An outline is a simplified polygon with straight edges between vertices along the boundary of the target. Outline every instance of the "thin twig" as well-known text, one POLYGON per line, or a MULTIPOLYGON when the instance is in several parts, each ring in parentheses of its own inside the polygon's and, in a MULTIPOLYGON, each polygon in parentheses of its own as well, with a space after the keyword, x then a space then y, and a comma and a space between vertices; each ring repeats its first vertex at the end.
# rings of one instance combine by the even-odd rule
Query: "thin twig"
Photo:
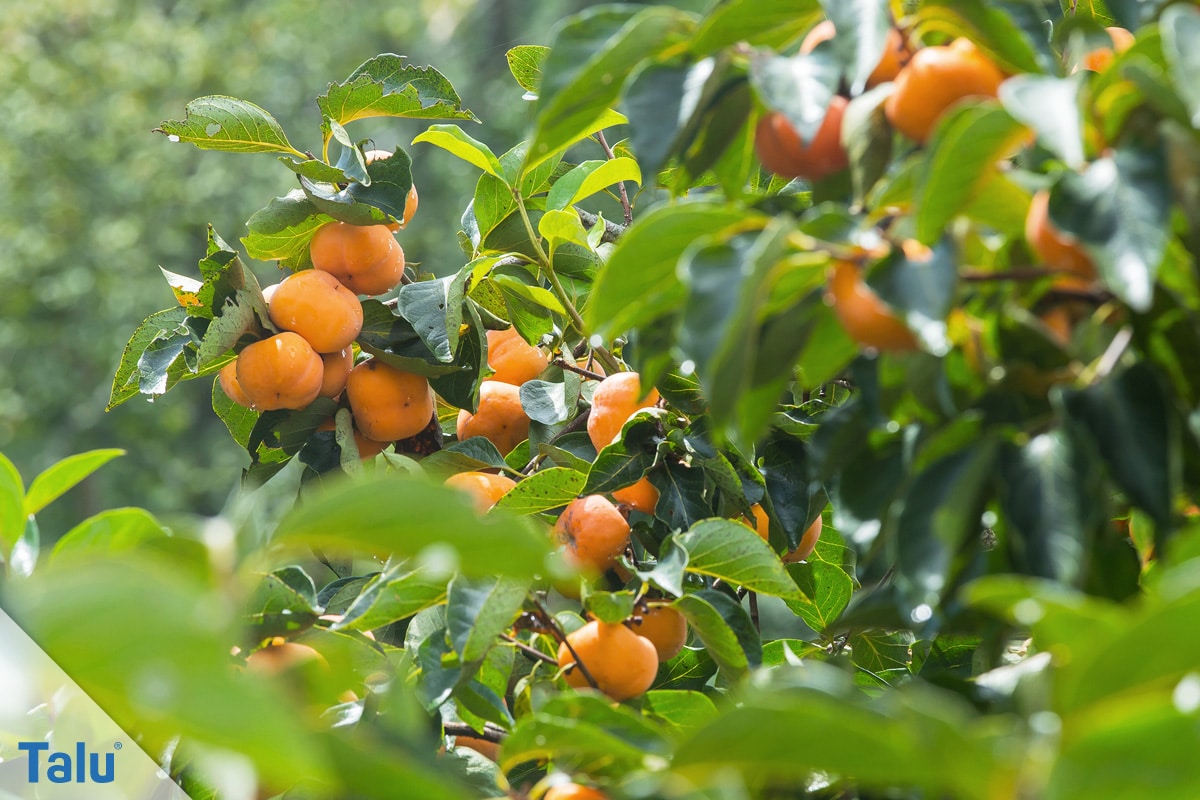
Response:
MULTIPOLYGON (((618 183, 618 188, 623 211, 624 219, 626 226, 632 224, 632 210, 628 195, 623 181, 618 183)), ((609 160, 613 160, 615 156, 612 150, 605 139, 603 131, 598 131, 595 136, 609 160)))
POLYGON ((567 371, 572 372, 593 380, 603 380, 606 376, 596 372, 582 368, 564 359, 554 359, 551 363, 567 371))
POLYGON ((499 638, 513 645, 532 659, 537 660, 557 666, 557 660, 554 658, 506 634, 501 634, 499 638))
POLYGON ((599 689, 599 685, 582 661, 561 627, 553 616, 542 604, 540 599, 534 600, 540 616, 551 632, 551 634, 558 642, 566 647, 574 662, 573 666, 577 667, 592 688, 599 689))
POLYGON ((1088 376, 1087 383, 1107 376, 1116 366, 1128 347, 1133 337, 1132 327, 1122 327, 1114 336, 1108 347, 1097 362, 1092 374, 1088 376))
MULTIPOLYGON (((560 440, 563 436, 581 429, 586 425, 590 412, 590 408, 579 415, 566 426, 552 437, 546 444, 551 445, 560 440)), ((527 474, 538 465, 545 456, 543 452, 535 456, 520 470, 521 474, 527 474)))
POLYGON ((756 592, 749 592, 749 611, 752 623, 757 631, 761 631, 760 625, 758 601, 758 597, 756 592))
POLYGON ((493 723, 485 723, 484 729, 481 733, 465 723, 443 723, 443 731, 448 735, 468 737, 475 738, 498 744, 502 743, 508 732, 493 723))
POLYGON ((1009 281, 1031 281, 1062 274, 1064 271, 1037 267, 1019 267, 1006 270, 962 270, 959 274, 962 280, 970 282, 1009 281))

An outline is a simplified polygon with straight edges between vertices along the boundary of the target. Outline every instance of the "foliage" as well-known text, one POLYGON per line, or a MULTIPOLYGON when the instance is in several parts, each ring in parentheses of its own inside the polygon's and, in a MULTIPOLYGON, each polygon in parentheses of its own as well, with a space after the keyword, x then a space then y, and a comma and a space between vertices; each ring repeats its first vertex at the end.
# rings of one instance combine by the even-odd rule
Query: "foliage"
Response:
MULTIPOLYGON (((196 531, 170 531, 134 509, 86 521, 39 561, 33 514, 107 455, 86 454, 24 487, 16 469, 4 463, 0 524, 7 568, 5 603, 124 724, 139 731, 187 787, 225 790, 211 765, 230 749, 251 759, 262 789, 327 796, 534 797, 569 778, 617 797, 1142 797, 1148 774, 1162 796, 1194 796, 1200 679, 1186 630, 1198 619, 1200 285, 1196 268, 1197 62, 1188 50, 1200 13, 1188 3, 1026 4, 860 2, 853 17, 836 3, 731 0, 701 13, 665 5, 597 5, 561 22, 548 49, 519 47, 507 59, 517 85, 533 102, 529 138, 500 153, 465 128, 475 117, 441 73, 386 54, 369 60, 321 96, 320 158, 299 148, 267 109, 232 97, 201 97, 159 130, 204 149, 272 154, 296 178, 296 190, 262 204, 241 241, 247 255, 303 270, 312 232, 333 218, 362 226, 401 219, 412 180, 409 165, 440 149, 478 171, 462 215, 462 268, 441 278, 416 269, 394 293, 365 301, 359 351, 430 380, 440 404, 431 428, 361 463, 346 410, 326 397, 301 410, 255 413, 213 389, 213 409, 250 457, 239 505, 196 531), (970 98, 945 111, 924 146, 897 134, 887 116, 892 81, 866 88, 893 20, 913 49, 965 36, 1009 75, 994 98, 970 98), (586 615, 635 628, 648 603, 672 605, 688 620, 691 644, 662 665, 649 691, 617 705, 593 689, 568 689, 558 656, 586 615), (482 437, 451 441, 459 411, 475 412, 489 367, 489 331, 511 327, 552 359, 520 392, 529 438, 507 453, 482 437), (626 490, 646 478, 659 495, 651 510, 623 509, 633 537, 604 575, 588 574, 553 546, 549 525, 570 498, 626 490), (851 168, 812 183, 763 173, 754 151, 757 119, 775 110, 808 140, 837 92, 850 96, 841 135, 851 168), (613 443, 584 432, 597 378, 629 368, 663 401, 631 412, 613 443), (427 119, 412 148, 369 166, 352 126, 366 115, 427 119), (1053 264, 1026 224, 1033 194, 1048 189, 1047 222, 1095 268, 1086 273, 1053 264), (442 479, 469 470, 498 470, 518 484, 486 514, 442 479), (271 676, 238 668, 282 639, 312 645, 324 663, 271 676), (1135 43, 1095 70, 1077 70, 1115 22, 1134 31, 1135 43), (797 53, 800 39, 825 13, 838 24, 835 42, 797 53), (905 335, 865 346, 855 321, 883 319, 905 335), (825 532, 801 564, 782 559, 819 518, 825 532), (494 758, 455 744, 459 736, 501 744, 494 758), (157 687, 171 675, 173 692, 128 691, 130 673, 157 687), (766 539, 742 522, 767 517, 766 539), (829 275, 853 277, 846 295, 829 275)), ((274 333, 258 283, 234 248, 212 230, 196 277, 167 275, 181 305, 150 316, 132 336, 112 385, 111 406, 213 374, 247 344, 274 333)))

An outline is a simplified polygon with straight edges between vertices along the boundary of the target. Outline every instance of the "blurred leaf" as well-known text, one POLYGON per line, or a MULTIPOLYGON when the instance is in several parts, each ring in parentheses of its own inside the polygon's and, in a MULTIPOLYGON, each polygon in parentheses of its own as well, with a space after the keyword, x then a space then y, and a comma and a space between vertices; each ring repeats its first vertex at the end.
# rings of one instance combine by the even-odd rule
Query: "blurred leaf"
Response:
POLYGON ((1047 7, 1045 3, 1000 3, 981 0, 925 0, 913 21, 919 26, 928 25, 932 28, 967 37, 1000 60, 999 66, 1012 73, 1036 73, 1053 71, 1056 67, 1053 54, 1044 31, 1047 7))
POLYGON ((12 576, 28 577, 32 574, 37 565, 41 550, 41 534, 36 518, 31 515, 26 518, 25 529, 16 542, 7 558, 8 567, 12 576))
POLYGON ((635 614, 635 602, 638 596, 632 591, 627 590, 618 592, 598 591, 588 591, 585 583, 585 590, 583 598, 584 609, 591 617, 610 624, 620 624, 635 614))
POLYGON ((748 669, 761 665, 762 653, 761 641, 748 613, 742 606, 725 594, 714 590, 705 589, 695 593, 686 594, 677 601, 676 607, 686 618, 693 631, 703 644, 709 655, 728 678, 733 679, 738 677, 748 669))
POLYGON ((703 520, 695 524, 687 531, 678 535, 675 540, 689 553, 687 571, 722 579, 730 584, 763 594, 790 599, 798 599, 803 596, 772 549, 757 533, 740 522, 719 518, 703 520))
POLYGON ((395 553, 425 557, 444 567, 455 567, 470 576, 486 576, 502 573, 519 579, 543 572, 545 555, 549 552, 549 537, 527 520, 496 512, 480 518, 469 504, 462 503, 459 491, 410 477, 386 474, 373 476, 357 482, 343 481, 329 482, 326 489, 309 497, 306 503, 283 519, 274 537, 277 544, 306 544, 364 550, 381 555, 395 553))
POLYGON ((767 51, 756 51, 752 57, 750 67, 750 81, 760 99, 768 109, 782 113, 803 142, 811 142, 815 137, 826 116, 826 112, 838 86, 839 70, 831 55, 821 52, 783 56, 767 51))
POLYGON ((90 475, 113 458, 124 455, 125 451, 120 449, 101 449, 73 455, 59 461, 34 478, 24 499, 24 515, 36 514, 90 475))
POLYGON ((490 148, 466 134, 459 126, 451 124, 435 124, 413 139, 412 143, 430 143, 445 150, 489 174, 507 183, 500 162, 490 148))
POLYGON ((477 121, 475 115, 461 106, 461 100, 451 84, 442 74, 432 67, 418 67, 407 64, 404 55, 382 54, 369 59, 353 71, 344 82, 330 84, 328 92, 316 99, 323 116, 343 126, 355 120, 382 116, 427 119, 457 119, 477 121))
POLYGON ((715 719, 719 714, 717 707, 708 696, 698 691, 664 690, 652 690, 643 695, 642 708, 644 714, 665 724, 676 733, 685 733, 690 732, 715 719))
POLYGON ((447 628, 451 642, 462 661, 468 665, 481 660, 490 648, 495 645, 500 634, 508 631, 521 609, 529 588, 527 584, 513 579, 490 577, 471 579, 457 575, 449 584, 447 603, 447 628))
POLYGON ((667 743, 657 728, 635 711, 592 692, 558 696, 550 700, 533 714, 523 717, 502 744, 499 763, 506 772, 522 762, 553 757, 557 763, 573 765, 582 770, 604 766, 610 768, 615 765, 631 768, 641 765, 648 756, 664 756, 668 750, 667 743))
POLYGON ((506 56, 510 71, 519 85, 528 92, 536 93, 540 84, 543 65, 550 51, 548 47, 532 45, 521 45, 507 51, 506 56))
POLYGON ((955 302, 955 293, 958 283, 958 256, 952 239, 945 237, 928 252, 909 254, 898 247, 872 271, 867 282, 869 286, 886 303, 902 313, 906 323, 917 335, 929 351, 936 355, 944 355, 950 348, 946 328, 946 319, 955 302))
POLYGON ((1094 260, 1106 287, 1136 311, 1147 311, 1152 304, 1154 283, 1169 239, 1170 199, 1164 154, 1158 149, 1123 147, 1113 156, 1096 159, 1084 173, 1066 172, 1050 195, 1049 220, 1057 227, 1081 240, 1094 260))
POLYGON ((255 104, 232 97, 214 95, 195 99, 185 105, 186 119, 182 121, 164 121, 156 131, 168 136, 174 141, 189 142, 202 149, 236 152, 270 152, 300 154, 291 145, 278 121, 269 113, 255 104))
POLYGON ((533 514, 565 506, 582 493, 587 476, 571 468, 563 467, 551 467, 534 473, 523 479, 497 502, 497 506, 517 514, 533 514))
POLYGON ((1200 35, 1200 11, 1192 6, 1179 4, 1170 6, 1163 11, 1159 24, 1162 35, 1163 50, 1176 91, 1187 104, 1193 127, 1200 127, 1200 55, 1194 45, 1200 35))
POLYGON ((885 50, 887 34, 892 27, 892 23, 888 0, 855 0, 851 3, 840 0, 826 0, 822 4, 827 16, 834 24, 837 34, 827 45, 837 56, 843 67, 844 78, 849 85, 851 96, 860 95, 865 88, 869 77, 879 64, 885 50))
POLYGON ((1036 132, 1041 145, 1056 155, 1071 169, 1081 169, 1084 165, 1083 119, 1080 104, 1080 94, 1086 74, 1081 72, 1064 78, 1035 75, 1018 75, 1006 80, 1000 87, 999 98, 1005 109, 1013 117, 1036 132))
POLYGON ((56 542, 50 554, 51 563, 60 558, 68 557, 84 563, 97 559, 128 553, 137 549, 144 544, 168 536, 167 532, 156 518, 144 509, 130 507, 107 510, 88 518, 71 529, 56 542))
POLYGON ((699 54, 708 54, 743 41, 756 45, 779 47, 794 39, 817 22, 822 14, 820 4, 815 0, 732 0, 717 7, 706 18, 690 44, 692 51, 699 54))

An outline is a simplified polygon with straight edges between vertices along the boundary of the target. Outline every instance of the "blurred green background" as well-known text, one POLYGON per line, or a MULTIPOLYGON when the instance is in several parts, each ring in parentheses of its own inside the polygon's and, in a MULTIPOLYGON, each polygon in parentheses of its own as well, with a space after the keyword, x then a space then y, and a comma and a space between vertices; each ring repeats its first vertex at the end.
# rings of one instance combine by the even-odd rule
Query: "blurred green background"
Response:
MULTIPOLYGON (((175 302, 157 267, 195 276, 210 221, 231 245, 245 233, 244 221, 257 209, 295 186, 295 177, 269 155, 203 152, 151 132, 163 119, 182 119, 187 100, 218 93, 248 99, 275 114, 300 150, 319 146, 317 95, 373 55, 390 51, 439 68, 485 125, 467 128, 500 153, 520 139, 530 112, 507 68, 504 53, 515 44, 546 44, 556 20, 590 4, 579 0, 411 0, 407 2, 280 0, 46 0, 38 3, 8 3, 0 20, 0 182, 0 347, 9 355, 0 362, 0 448, 29 479, 62 456, 98 447, 123 447, 129 452, 39 517, 44 537, 56 537, 87 515, 104 508, 135 504, 167 516, 180 512, 214 514, 223 507, 248 460, 211 411, 208 379, 187 383, 151 403, 139 397, 109 413, 103 410, 123 345, 144 317, 175 302)), ((476 172, 439 149, 407 143, 428 123, 369 119, 350 128, 354 138, 373 137, 379 147, 405 146, 413 157, 421 210, 400 239, 409 258, 431 271, 446 272, 465 263, 455 241, 461 212, 473 190, 476 172)), ((261 279, 273 282, 274 265, 253 264, 261 279)))

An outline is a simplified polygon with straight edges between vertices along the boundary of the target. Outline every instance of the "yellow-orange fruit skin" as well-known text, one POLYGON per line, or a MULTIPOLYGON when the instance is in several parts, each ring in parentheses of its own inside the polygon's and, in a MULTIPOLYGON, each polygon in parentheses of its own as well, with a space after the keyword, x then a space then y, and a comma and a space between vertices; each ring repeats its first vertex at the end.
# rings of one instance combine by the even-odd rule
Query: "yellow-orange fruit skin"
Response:
POLYGON ((653 515, 660 495, 659 491, 646 476, 629 486, 612 492, 613 497, 616 502, 646 514, 653 515))
POLYGON ((284 332, 244 347, 235 364, 237 383, 255 410, 297 409, 305 407, 319 396, 323 378, 323 363, 320 356, 302 336, 292 332, 284 332))
MULTIPOLYGON (((635 633, 622 624, 612 624, 594 620, 567 635, 566 639, 595 682, 598 689, 614 700, 621 701, 640 696, 652 685, 658 670, 659 660, 654 645, 650 640, 635 633)), ((567 683, 575 689, 591 686, 580 668, 567 670, 564 676, 567 683)), ((577 663, 565 642, 559 646, 557 661, 561 668, 577 663)))
MULTIPOLYGON (((783 555, 781 560, 785 563, 796 563, 806 560, 812 553, 816 546, 822 531, 823 525, 822 519, 819 515, 806 530, 796 548, 783 555)), ((764 541, 769 541, 769 520, 764 509, 758 504, 754 504, 751 509, 754 513, 755 519, 753 528, 764 541)))
POLYGON ((829 295, 835 313, 847 334, 861 345, 883 351, 906 351, 916 349, 917 344, 914 335, 887 307, 859 276, 857 267, 851 262, 837 261, 829 280, 829 295))
MULTIPOLYGON (((398 231, 407 226, 416 212, 418 205, 418 195, 415 183, 411 186, 407 196, 402 219, 388 225, 389 230, 398 231)), ((364 152, 364 157, 367 164, 386 159, 391 157, 394 153, 384 150, 375 149, 364 152)))
POLYGON ((222 390, 228 398, 239 405, 249 408, 251 403, 237 382, 236 369, 237 362, 234 360, 225 365, 218 373, 218 382, 222 390))
POLYGON ((1089 280, 1097 277, 1094 262, 1081 243, 1074 237, 1055 228, 1049 218, 1048 204, 1050 194, 1048 190, 1040 190, 1034 194, 1026 217, 1025 234, 1030 247, 1046 265, 1089 280))
POLYGON ((471 496, 478 511, 486 512, 509 491, 516 486, 516 482, 504 475, 472 471, 454 474, 445 480, 445 485, 462 491, 471 496))
POLYGON ((640 615, 640 621, 633 624, 632 629, 635 633, 649 640, 654 646, 660 663, 665 662, 676 656, 686 644, 687 636, 687 623, 682 613, 669 606, 661 605, 651 607, 640 615))
POLYGON ((755 132, 755 151, 764 167, 779 176, 819 180, 845 169, 849 164, 849 156, 840 141, 842 122, 848 101, 841 96, 833 96, 823 120, 812 140, 806 143, 783 114, 772 110, 759 119, 755 132))
POLYGON ((522 338, 514 327, 503 330, 490 330, 486 331, 488 351, 488 365, 495 373, 485 380, 494 380, 518 386, 537 377, 548 365, 549 359, 540 349, 529 344, 522 338))
POLYGON ((296 668, 305 663, 312 662, 327 668, 328 663, 320 653, 305 644, 286 642, 274 643, 251 653, 246 660, 246 666, 249 671, 267 675, 276 675, 296 668))
POLYGON ((481 384, 478 407, 475 415, 463 409, 457 417, 457 435, 460 441, 476 436, 483 436, 493 443, 502 454, 506 455, 528 437, 530 421, 521 405, 519 387, 497 381, 488 381, 481 384))
POLYGON ((590 495, 574 500, 568 504, 556 522, 554 532, 556 540, 565 547, 568 559, 577 565, 602 573, 613 565, 617 555, 624 551, 630 535, 629 524, 613 504, 601 495, 590 495))
POLYGON ((1100 72, 1104 70, 1111 64, 1118 54, 1122 53, 1134 44, 1135 39, 1132 33, 1123 27, 1112 26, 1105 28, 1113 43, 1113 48, 1101 47, 1093 50, 1085 55, 1082 62, 1083 68, 1093 71, 1100 72))
POLYGON ((542 800, 608 800, 608 796, 596 789, 578 784, 570 783, 555 786, 551 788, 542 796, 542 800))
POLYGON ((321 397, 336 398, 344 389, 350 372, 353 367, 353 355, 352 348, 348 346, 338 351, 331 353, 325 353, 321 355, 324 368, 322 384, 320 392, 321 397))
MULTIPOLYGON (((894 28, 890 28, 886 36, 885 45, 879 61, 867 79, 866 86, 869 88, 894 79, 907 59, 907 52, 900 32, 894 28)), ((812 52, 820 43, 833 39, 836 34, 836 29, 832 20, 823 20, 811 30, 801 43, 800 52, 807 54, 812 52)))
POLYGON ((640 409, 653 407, 659 400, 658 392, 652 388, 646 397, 641 397, 642 390, 638 373, 632 372, 622 372, 607 377, 598 384, 594 392, 592 406, 587 423, 589 438, 598 451, 615 441, 628 418, 640 409))
POLYGON ((310 243, 310 255, 315 269, 331 274, 348 289, 357 294, 375 296, 391 291, 399 284, 404 274, 405 260, 403 251, 386 225, 358 226, 337 221, 326 224, 317 230, 310 243))
POLYGON ((340 283, 332 274, 318 270, 305 270, 290 275, 278 284, 268 305, 270 320, 279 328, 297 333, 304 337, 318 353, 333 353, 348 347, 358 335, 363 325, 363 311, 357 296, 340 283))
POLYGON ((932 132, 939 118, 954 104, 968 97, 995 97, 1004 78, 1003 73, 967 39, 958 39, 947 46, 932 46, 918 50, 895 78, 895 89, 885 102, 885 114, 891 125, 915 141, 923 144, 932 132))
POLYGON ((492 761, 496 761, 499 751, 499 744, 478 737, 460 736, 456 736, 454 746, 473 750, 492 761))
POLYGON ((355 366, 348 377, 345 390, 357 428, 369 439, 379 442, 390 442, 414 436, 428 425, 434 414, 434 395, 425 377, 399 370, 376 359, 371 359, 355 366))

